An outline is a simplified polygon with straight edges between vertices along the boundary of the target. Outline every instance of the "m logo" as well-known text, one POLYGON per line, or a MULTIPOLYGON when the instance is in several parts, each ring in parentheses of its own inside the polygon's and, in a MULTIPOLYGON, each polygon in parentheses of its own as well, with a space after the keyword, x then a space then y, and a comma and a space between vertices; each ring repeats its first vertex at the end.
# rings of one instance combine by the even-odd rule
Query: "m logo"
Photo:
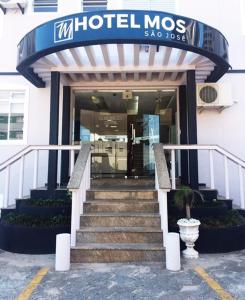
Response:
POLYGON ((73 38, 73 19, 69 19, 61 21, 55 23, 54 26, 54 42, 56 43, 64 41, 72 40, 73 38))

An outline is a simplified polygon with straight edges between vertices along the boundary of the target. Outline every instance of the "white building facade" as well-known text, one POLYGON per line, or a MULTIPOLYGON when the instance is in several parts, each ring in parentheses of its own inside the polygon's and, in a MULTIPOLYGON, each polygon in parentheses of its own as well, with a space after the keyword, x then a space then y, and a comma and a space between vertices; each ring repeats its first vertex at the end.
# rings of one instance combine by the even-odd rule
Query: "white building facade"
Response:
MULTIPOLYGON (((245 161, 245 136, 243 132, 243 124, 245 108, 244 90, 245 70, 245 0, 230 1, 216 0, 199 1, 189 0, 184 1, 174 0, 131 1, 127 0, 115 1, 84 1, 78 0, 14 1, 12 6, 0 1, 2 11, 0 35, 1 54, 0 59, 0 164, 30 145, 50 145, 50 132, 54 119, 50 120, 51 74, 59 73, 60 79, 59 86, 58 125, 57 144, 78 144, 89 136, 91 142, 95 142, 95 148, 102 142, 107 143, 105 147, 113 147, 109 142, 117 142, 118 152, 114 153, 112 149, 114 161, 109 161, 110 168, 97 171, 114 177, 115 169, 120 170, 119 174, 123 176, 141 176, 137 171, 137 163, 130 161, 128 154, 129 149, 123 145, 133 138, 136 145, 137 139, 127 126, 122 124, 125 119, 117 106, 111 112, 112 125, 106 123, 109 119, 108 111, 104 110, 113 107, 113 97, 121 101, 123 97, 128 97, 136 102, 140 99, 155 101, 164 98, 166 93, 172 93, 167 100, 168 104, 161 108, 161 102, 166 100, 159 100, 159 111, 163 110, 166 115, 171 108, 171 121, 162 121, 160 112, 160 130, 167 131, 166 137, 156 139, 152 138, 151 142, 162 142, 168 144, 187 144, 181 141, 182 130, 180 113, 181 107, 181 87, 185 86, 187 81, 186 71, 195 70, 195 81, 199 84, 205 83, 216 67, 215 63, 207 57, 198 57, 198 53, 174 47, 168 52, 169 46, 127 43, 113 43, 83 46, 68 53, 67 49, 55 52, 42 57, 35 64, 30 66, 44 84, 42 87, 16 70, 18 63, 17 58, 21 51, 18 45, 22 38, 39 25, 54 19, 69 15, 100 10, 127 10, 160 11, 200 21, 221 32, 229 43, 229 63, 231 68, 212 82, 221 90, 224 85, 227 89, 227 94, 218 91, 220 96, 229 102, 226 108, 221 104, 216 107, 195 107, 196 114, 197 140, 188 144, 218 145, 239 158, 245 161), (64 93, 69 93, 69 119, 66 124, 66 142, 62 141, 64 128, 64 93), (96 110, 91 109, 85 99, 92 99, 93 105, 97 105, 96 110), (91 123, 103 120, 104 133, 98 129, 100 125, 91 123), (136 171, 129 174, 130 163, 136 171), (93 116, 88 117, 90 110, 93 110, 93 116), (90 131, 86 132, 89 126, 95 126, 90 131), (106 125, 115 131, 109 132, 106 125), (163 59, 169 62, 164 64, 163 59), (119 160, 121 150, 122 156, 119 160), (118 135, 119 139, 114 138, 118 135)), ((239 205, 241 200, 241 180, 244 185, 244 179, 239 178, 239 168, 228 163, 229 170, 229 178, 224 178, 223 162, 218 156, 214 172, 215 184, 222 196, 226 194, 224 179, 229 181, 229 196, 239 205)), ((8 205, 12 205, 19 194, 19 169, 21 162, 17 162, 10 170, 10 185, 8 205)), ((37 187, 45 186, 48 180, 48 153, 44 152, 39 156, 37 187)), ((210 185, 209 157, 205 154, 199 153, 199 181, 210 185)), ((33 179, 33 155, 26 159, 24 171, 23 195, 28 195, 33 179)), ((0 193, 4 199, 6 176, 3 170, 0 174, 0 193)), ((181 162, 176 167, 176 177, 181 175, 181 162)), ((151 154, 148 146, 146 163, 150 164, 151 154)), ((155 107, 146 115, 150 116, 158 109, 155 107)), ((127 106, 127 116, 134 115, 127 106)), ((58 177, 60 178, 62 167, 58 167, 58 177)), ((59 155, 58 166, 63 159, 59 155)), ((132 22, 137 28, 137 19, 132 22)), ((135 123, 131 130, 137 130, 135 123)), ((154 126, 154 120, 148 127, 154 126)), ((183 24, 179 23, 180 32, 183 24)), ((180 161, 180 153, 176 159, 180 161)), ((100 25, 94 22, 95 27, 100 25)))

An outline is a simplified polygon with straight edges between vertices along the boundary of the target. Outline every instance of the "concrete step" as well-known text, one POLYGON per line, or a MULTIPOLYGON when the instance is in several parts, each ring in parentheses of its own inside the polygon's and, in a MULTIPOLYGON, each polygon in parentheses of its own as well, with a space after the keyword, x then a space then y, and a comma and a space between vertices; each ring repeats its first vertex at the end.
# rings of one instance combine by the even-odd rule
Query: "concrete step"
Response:
POLYGON ((157 192, 154 190, 143 190, 145 191, 139 190, 134 190, 121 191, 113 190, 91 190, 87 191, 86 199, 89 200, 93 199, 94 200, 101 199, 106 200, 110 199, 111 200, 130 199, 136 199, 140 200, 141 199, 145 199, 150 200, 157 199, 157 192))
POLYGON ((107 198, 109 199, 87 199, 86 203, 87 202, 107 202, 114 203, 112 202, 129 203, 143 203, 145 202, 150 203, 148 202, 154 203, 158 203, 158 200, 156 199, 135 199, 137 198, 131 199, 113 199, 107 198))
POLYGON ((101 244, 89 244, 85 243, 83 244, 79 244, 75 247, 71 249, 71 263, 100 263, 133 262, 144 262, 148 261, 155 262, 164 262, 164 247, 160 244, 120 244, 115 243, 101 244))
POLYGON ((158 227, 103 227, 82 227, 77 232, 77 244, 86 243, 153 243, 157 243, 162 244, 163 241, 162 230, 158 227))
POLYGON ((156 202, 126 202, 128 203, 117 201, 110 202, 108 201, 99 201, 93 200, 95 201, 88 201, 84 203, 84 211, 85 213, 106 212, 133 212, 158 213, 159 211, 159 204, 156 202))
POLYGON ((160 226, 160 218, 159 214, 136 213, 98 213, 94 214, 90 213, 86 213, 81 216, 80 222, 80 226, 83 227, 125 227, 155 227, 160 226))
POLYGON ((100 188, 107 189, 113 187, 113 189, 130 189, 134 188, 141 189, 153 188, 154 190, 155 184, 155 179, 147 178, 137 178, 139 179, 129 178, 126 179, 122 178, 102 178, 98 179, 93 179, 91 180, 91 184, 92 188, 100 188))

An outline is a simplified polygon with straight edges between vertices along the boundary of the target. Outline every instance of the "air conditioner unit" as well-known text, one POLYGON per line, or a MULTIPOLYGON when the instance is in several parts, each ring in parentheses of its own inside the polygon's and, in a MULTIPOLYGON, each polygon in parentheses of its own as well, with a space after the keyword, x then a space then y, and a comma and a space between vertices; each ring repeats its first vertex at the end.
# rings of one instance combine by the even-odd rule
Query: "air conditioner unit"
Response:
POLYGON ((0 5, 4 6, 2 7, 8 9, 13 9, 18 8, 18 4, 23 8, 27 6, 27 0, 0 0, 0 5))
POLYGON ((196 97, 197 101, 197 107, 212 107, 216 108, 223 107, 227 107, 232 106, 233 102, 232 100, 231 85, 228 83, 223 83, 219 84, 215 83, 203 83, 201 84, 197 84, 196 93, 197 93, 196 97))

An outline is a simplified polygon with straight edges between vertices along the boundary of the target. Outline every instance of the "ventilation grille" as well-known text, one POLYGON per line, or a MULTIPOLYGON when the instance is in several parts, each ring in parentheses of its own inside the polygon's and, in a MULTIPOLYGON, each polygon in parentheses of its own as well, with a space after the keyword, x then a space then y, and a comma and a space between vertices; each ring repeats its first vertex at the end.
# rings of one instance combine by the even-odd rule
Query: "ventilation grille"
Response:
POLYGON ((57 12, 58 8, 58 0, 34 0, 34 12, 57 12))
POLYGON ((216 101, 218 97, 218 93, 216 89, 214 87, 210 86, 205 86, 200 89, 199 95, 201 100, 205 103, 212 103, 216 101))

